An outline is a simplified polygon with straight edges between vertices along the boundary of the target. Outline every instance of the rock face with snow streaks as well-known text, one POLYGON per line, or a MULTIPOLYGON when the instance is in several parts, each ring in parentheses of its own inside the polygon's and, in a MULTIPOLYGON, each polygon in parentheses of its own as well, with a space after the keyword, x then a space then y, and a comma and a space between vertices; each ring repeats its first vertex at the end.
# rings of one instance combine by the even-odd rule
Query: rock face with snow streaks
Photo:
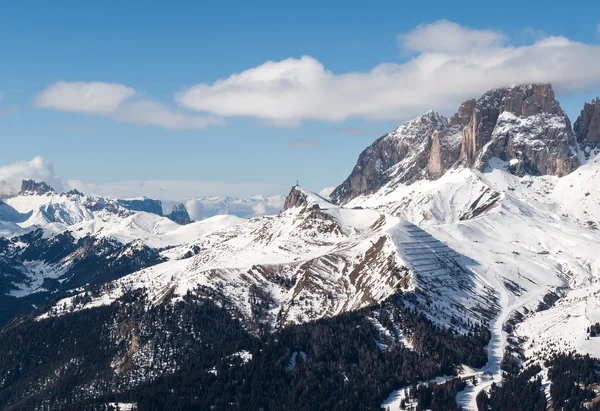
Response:
POLYGON ((344 204, 360 195, 372 193, 387 184, 409 184, 422 179, 437 179, 450 169, 463 166, 483 171, 494 156, 511 163, 511 170, 518 175, 567 175, 579 166, 576 139, 569 120, 560 107, 549 84, 535 84, 491 90, 478 99, 467 100, 459 108, 458 112, 449 119, 431 111, 407 123, 376 141, 360 155, 357 164, 348 179, 333 191, 331 197, 337 204, 344 204))
POLYGON ((411 182, 421 177, 427 176, 429 156, 433 142, 437 137, 436 144, 439 161, 433 160, 439 163, 442 157, 441 148, 444 143, 440 141, 440 133, 448 129, 448 119, 430 110, 425 114, 404 124, 388 134, 381 137, 361 153, 357 163, 349 177, 338 187, 333 191, 330 197, 334 202, 342 203, 360 194, 374 191, 381 187, 391 179, 401 182, 411 182))

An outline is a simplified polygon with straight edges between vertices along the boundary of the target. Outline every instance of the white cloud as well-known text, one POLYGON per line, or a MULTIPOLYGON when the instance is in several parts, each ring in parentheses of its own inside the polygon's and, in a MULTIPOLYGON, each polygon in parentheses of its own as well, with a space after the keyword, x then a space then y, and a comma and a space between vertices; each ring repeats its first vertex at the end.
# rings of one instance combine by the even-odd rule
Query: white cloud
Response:
POLYGON ((109 115, 114 113, 118 110, 122 103, 134 96, 135 92, 132 88, 119 84, 100 82, 70 82, 60 81, 49 86, 33 98, 35 107, 97 115, 109 115))
POLYGON ((62 191, 65 187, 61 179, 55 175, 53 164, 40 156, 36 156, 30 161, 24 161, 4 166, 0 166, 0 195, 13 195, 20 191, 22 180, 31 179, 38 181, 44 181, 58 191, 62 191))
POLYGON ((405 49, 420 52, 431 52, 462 53, 469 51, 480 50, 502 46, 508 39, 502 32, 489 30, 481 30, 468 28, 446 20, 442 20, 431 24, 423 24, 407 34, 403 34, 398 37, 399 42, 405 49))
POLYGON ((59 193, 72 189, 76 189, 87 195, 103 196, 113 198, 128 198, 144 196, 157 199, 184 201, 191 198, 206 196, 229 196, 248 197, 260 194, 274 194, 286 192, 288 187, 257 182, 233 183, 215 181, 181 180, 157 180, 129 181, 97 184, 84 182, 80 180, 71 180, 65 181, 55 174, 53 163, 40 156, 36 156, 31 160, 0 166, 0 196, 16 195, 20 190, 22 180, 31 179, 39 182, 44 181, 59 193))
POLYGON ((221 198, 197 198, 188 200, 185 204, 186 208, 192 219, 199 220, 219 214, 231 214, 246 218, 263 215, 270 215, 277 214, 283 206, 286 197, 279 195, 266 197, 264 196, 257 196, 249 198, 228 198, 224 200, 221 198))
POLYGON ((122 106, 120 111, 115 116, 115 118, 122 121, 154 125, 169 129, 203 129, 210 125, 218 125, 223 124, 222 120, 213 116, 193 116, 171 108, 157 102, 147 101, 135 101, 122 106))
POLYGON ((399 37, 403 47, 418 52, 404 63, 382 63, 367 72, 353 72, 336 74, 326 69, 321 62, 310 56, 267 62, 215 82, 197 84, 176 95, 176 99, 183 107, 221 117, 252 117, 271 125, 295 125, 304 120, 339 122, 351 118, 371 120, 403 120, 430 109, 451 112, 464 99, 477 96, 492 88, 517 84, 551 82, 559 92, 574 91, 598 83, 600 78, 600 47, 571 41, 563 37, 546 37, 526 46, 509 45, 506 36, 496 31, 471 29, 446 21, 440 21, 427 25, 422 25, 399 37))
POLYGON ((209 125, 222 124, 222 120, 211 116, 201 116, 193 115, 151 100, 143 99, 135 99, 138 95, 135 90, 122 84, 98 82, 70 82, 60 81, 49 86, 34 97, 33 105, 40 108, 110 117, 118 121, 130 122, 141 124, 154 125, 173 130, 182 129, 204 129, 209 125))

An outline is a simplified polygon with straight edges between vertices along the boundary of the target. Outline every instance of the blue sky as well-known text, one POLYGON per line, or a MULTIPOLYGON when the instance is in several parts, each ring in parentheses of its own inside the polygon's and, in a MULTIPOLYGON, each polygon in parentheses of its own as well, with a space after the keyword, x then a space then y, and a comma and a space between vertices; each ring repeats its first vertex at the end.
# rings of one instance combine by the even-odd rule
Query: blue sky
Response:
POLYGON ((0 135, 4 143, 0 155, 0 166, 42 157, 64 181, 80 179, 82 188, 107 193, 119 182, 119 195, 131 187, 131 195, 146 194, 139 181, 163 181, 166 195, 178 196, 285 193, 296 180, 314 190, 339 184, 350 172, 360 151, 379 136, 430 107, 450 116, 463 99, 507 79, 531 81, 540 72, 540 81, 553 80, 561 103, 573 122, 583 103, 599 95, 600 2, 578 1, 558 8, 541 1, 507 1, 490 4, 479 1, 447 2, 315 2, 165 2, 53 2, 3 2, 0 23, 0 135), (549 55, 540 47, 532 51, 548 61, 523 62, 526 51, 486 76, 467 70, 461 79, 461 64, 450 74, 437 72, 432 80, 415 85, 411 78, 429 78, 418 70, 435 55, 458 57, 462 64, 486 66, 481 61, 507 55, 544 41, 561 49, 549 55), (89 93, 114 96, 106 104, 86 106, 89 93), (311 89, 307 94, 296 82, 311 89), (572 67, 563 62, 572 58, 572 67))

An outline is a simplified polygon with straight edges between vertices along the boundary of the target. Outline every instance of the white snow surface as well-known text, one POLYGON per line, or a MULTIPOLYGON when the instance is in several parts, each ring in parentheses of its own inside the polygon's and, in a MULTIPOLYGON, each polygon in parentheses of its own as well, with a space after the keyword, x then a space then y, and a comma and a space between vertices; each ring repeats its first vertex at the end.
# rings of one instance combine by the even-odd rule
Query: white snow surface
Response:
POLYGON ((368 207, 401 216, 423 228, 434 237, 472 261, 469 268, 497 293, 500 310, 498 316, 490 322, 492 333, 488 365, 479 371, 480 376, 490 375, 475 387, 470 387, 458 397, 464 409, 476 410, 475 397, 480 391, 501 380, 500 364, 506 345, 506 335, 502 326, 515 311, 535 310, 545 294, 558 289, 570 289, 554 308, 536 314, 518 327, 517 334, 528 338, 526 354, 532 356, 549 346, 565 351, 573 349, 580 352, 600 356, 600 339, 587 338, 586 328, 597 320, 597 284, 600 273, 600 191, 596 189, 600 176, 600 158, 596 157, 585 161, 576 171, 562 178, 550 176, 519 178, 508 172, 508 164, 498 159, 492 159, 488 168, 482 173, 469 169, 461 168, 449 171, 437 181, 422 180, 410 185, 389 184, 373 194, 354 198, 347 207, 368 207))

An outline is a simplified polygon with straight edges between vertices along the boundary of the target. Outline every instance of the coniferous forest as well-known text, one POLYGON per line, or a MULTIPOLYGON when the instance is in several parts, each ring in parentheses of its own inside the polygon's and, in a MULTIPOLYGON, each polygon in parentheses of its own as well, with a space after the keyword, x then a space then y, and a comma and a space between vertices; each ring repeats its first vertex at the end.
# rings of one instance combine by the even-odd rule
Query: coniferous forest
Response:
MULTIPOLYGON (((404 307, 402 298, 398 296, 379 306, 270 332, 250 333, 223 307, 191 293, 182 301, 143 310, 144 293, 140 291, 108 307, 71 313, 35 324, 33 316, 19 319, 19 326, 10 323, 0 334, 0 345, 9 340, 22 342, 7 352, 0 352, 0 370, 5 377, 0 394, 0 408, 15 410, 46 409, 100 409, 110 402, 135 402, 140 410, 213 409, 251 409, 346 410, 376 409, 393 390, 442 375, 453 375, 459 363, 479 367, 487 362, 486 346, 490 336, 488 328, 472 326, 466 336, 435 325, 423 315, 404 307), (374 324, 374 317, 384 327, 409 335, 414 347, 410 349, 382 334, 374 324), (33 386, 40 394, 28 395, 33 386)), ((424 404, 437 404, 450 398, 440 387, 431 398, 424 394, 424 404)))

